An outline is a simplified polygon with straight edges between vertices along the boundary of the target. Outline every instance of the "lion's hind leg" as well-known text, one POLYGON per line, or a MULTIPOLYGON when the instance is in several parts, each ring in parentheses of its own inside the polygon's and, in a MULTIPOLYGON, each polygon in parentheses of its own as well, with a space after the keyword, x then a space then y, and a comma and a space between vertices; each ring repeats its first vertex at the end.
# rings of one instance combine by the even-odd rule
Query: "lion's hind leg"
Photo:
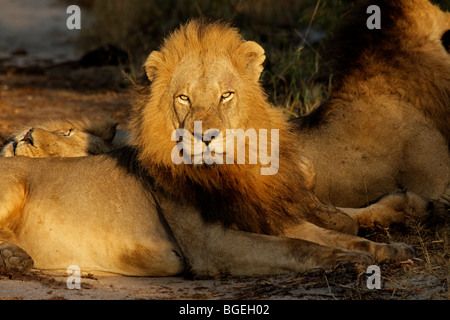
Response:
POLYGON ((19 244, 17 240, 16 233, 20 230, 22 222, 22 211, 26 197, 26 189, 25 184, 11 175, 10 172, 6 172, 2 177, 0 193, 0 266, 8 270, 20 271, 25 272, 30 270, 33 265, 33 259, 21 248, 16 244, 19 244))
POLYGON ((358 223, 360 227, 367 228, 371 228, 377 223, 384 227, 388 227, 394 223, 404 223, 407 216, 421 219, 425 218, 429 213, 429 201, 411 192, 400 192, 385 196, 375 203, 363 208, 338 208, 347 214, 358 223))
POLYGON ((442 194, 438 200, 440 202, 448 207, 450 207, 450 187, 447 187, 446 191, 442 194))
POLYGON ((305 221, 298 225, 285 230, 285 236, 310 241, 324 246, 341 248, 345 249, 362 251, 370 253, 374 258, 376 262, 381 262, 389 260, 394 261, 402 261, 414 257, 414 249, 406 244, 400 243, 387 244, 383 243, 378 243, 353 235, 332 230, 322 228, 312 223, 305 221))

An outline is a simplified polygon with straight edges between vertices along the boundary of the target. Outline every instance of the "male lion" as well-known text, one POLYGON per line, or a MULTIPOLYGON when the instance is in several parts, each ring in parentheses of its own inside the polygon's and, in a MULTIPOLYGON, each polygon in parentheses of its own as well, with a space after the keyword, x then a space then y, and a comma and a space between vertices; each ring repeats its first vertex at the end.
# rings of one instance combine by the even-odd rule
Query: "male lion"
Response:
POLYGON ((192 21, 169 36, 160 50, 151 53, 145 64, 150 86, 141 90, 132 114, 133 146, 100 155, 77 158, 37 158, 20 157, 0 158, 0 240, 0 263, 8 268, 29 269, 32 256, 36 268, 59 270, 75 264, 85 271, 97 271, 129 275, 175 275, 187 270, 198 276, 277 274, 290 271, 300 272, 313 268, 331 268, 344 261, 365 265, 386 260, 406 259, 413 256, 413 249, 402 243, 387 244, 377 243, 355 236, 358 226, 349 216, 331 207, 324 206, 307 187, 296 137, 280 112, 269 105, 258 81, 265 56, 262 48, 254 42, 243 40, 237 31, 224 24, 192 21), (258 140, 259 161, 251 162, 251 141, 244 142, 247 152, 242 160, 227 137, 239 128, 246 132, 254 131, 258 140), (271 174, 260 174, 268 165, 268 157, 278 163, 271 174), (208 164, 208 160, 222 156, 226 157, 228 162, 208 164), (260 157, 263 148, 271 151, 270 156, 260 157), (181 157, 194 163, 173 163, 181 157), (202 132, 197 131, 198 121, 202 123, 202 132), (182 142, 176 136, 183 130, 182 142), (206 155, 198 161, 198 154, 206 155), (263 135, 270 132, 270 138, 263 135))
MULTIPOLYGON (((426 199, 448 203, 450 197, 449 186, 449 160, 448 145, 450 114, 449 107, 449 55, 450 31, 449 14, 441 11, 426 0, 404 1, 361 2, 355 5, 351 14, 343 18, 345 23, 330 51, 336 61, 335 72, 336 85, 330 99, 309 115, 292 121, 297 125, 302 154, 308 158, 298 158, 306 180, 305 185, 315 189, 316 194, 323 202, 342 207, 358 208, 399 190, 409 190, 406 194, 393 194, 362 211, 345 210, 361 225, 370 226, 376 221, 386 226, 390 223, 402 221, 409 207, 426 206, 427 201, 418 199, 410 190, 426 199), (380 30, 369 30, 366 25, 368 4, 378 5, 381 10, 382 26, 380 30)), ((42 141, 54 140, 71 141, 57 135, 38 136, 38 129, 34 134, 36 143, 32 146, 24 137, 28 130, 7 146, 1 155, 56 156, 73 156, 97 153, 101 150, 109 151, 110 146, 93 144, 98 152, 86 151, 86 147, 82 144, 61 146, 60 142, 50 143, 38 143, 42 141)), ((114 147, 127 143, 126 139, 117 139, 118 133, 114 140, 114 147)), ((70 127, 61 126, 50 131, 68 132, 70 127)))
POLYGON ((90 119, 74 120, 53 120, 39 124, 31 128, 27 128, 18 132, 11 138, 7 142, 0 151, 0 157, 24 156, 37 158, 38 157, 73 157, 100 154, 108 152, 124 146, 128 143, 129 135, 128 131, 124 130, 116 130, 118 123, 112 119, 108 118, 103 118, 94 120, 90 119))
POLYGON ((445 197, 449 195, 450 164, 449 155, 450 121, 450 13, 445 13, 427 0, 411 0, 395 1, 380 0, 358 3, 351 13, 343 18, 344 24, 330 50, 336 62, 334 67, 336 83, 330 98, 310 114, 294 121, 298 126, 298 134, 303 154, 311 160, 316 173, 315 194, 324 202, 343 207, 360 207, 396 190, 409 190, 429 200, 440 200, 445 203, 445 197), (366 26, 366 19, 370 16, 365 12, 370 4, 379 6, 381 13, 381 29, 370 30, 366 26))

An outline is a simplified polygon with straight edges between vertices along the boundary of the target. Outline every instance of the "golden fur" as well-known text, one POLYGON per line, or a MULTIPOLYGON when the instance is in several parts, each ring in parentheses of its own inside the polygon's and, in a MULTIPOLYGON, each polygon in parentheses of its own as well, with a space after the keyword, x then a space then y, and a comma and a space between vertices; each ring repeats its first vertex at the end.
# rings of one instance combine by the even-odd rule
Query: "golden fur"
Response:
POLYGON ((450 14, 443 12, 427 0, 395 1, 358 1, 343 19, 343 25, 336 33, 336 38, 328 50, 333 59, 335 85, 329 99, 310 114, 295 120, 304 155, 310 159, 316 172, 316 194, 324 202, 346 207, 360 207, 372 202, 384 195, 400 190, 409 190, 429 200, 444 200, 445 193, 449 194, 450 164, 448 147, 450 135, 450 57, 449 46, 450 14), (381 11, 381 30, 370 30, 365 27, 368 15, 364 12, 369 4, 378 5, 381 11))
MULTIPOLYGON (((332 207, 323 205, 309 189, 311 181, 303 176, 309 167, 300 154, 296 137, 279 113, 269 105, 258 82, 265 51, 257 44, 243 39, 236 30, 225 24, 191 21, 169 36, 160 50, 152 52, 145 64, 147 75, 152 82, 148 88, 141 90, 132 115, 133 146, 97 156, 74 158, 47 158, 33 159, 25 157, 0 158, 1 193, 0 198, 0 262, 9 268, 28 269, 29 261, 23 250, 32 257, 38 269, 64 269, 75 263, 84 271, 109 272, 130 275, 173 275, 186 270, 198 276, 249 275, 274 274, 291 271, 300 272, 314 268, 331 268, 344 261, 365 265, 388 260, 406 259, 413 256, 413 249, 404 244, 381 244, 355 236, 358 227, 351 217, 332 207), (171 140, 173 130, 185 128, 195 140, 194 122, 202 120, 204 130, 217 129, 226 134, 226 129, 279 129, 279 165, 276 174, 261 176, 262 160, 255 164, 173 164, 171 155, 178 142, 171 140), (15 260, 5 259, 11 252, 18 254, 15 260)), ((231 152, 228 143, 224 149, 226 156, 231 152)), ((223 141, 218 135, 211 144, 223 141)), ((205 141, 200 141, 203 150, 207 149, 205 141)))

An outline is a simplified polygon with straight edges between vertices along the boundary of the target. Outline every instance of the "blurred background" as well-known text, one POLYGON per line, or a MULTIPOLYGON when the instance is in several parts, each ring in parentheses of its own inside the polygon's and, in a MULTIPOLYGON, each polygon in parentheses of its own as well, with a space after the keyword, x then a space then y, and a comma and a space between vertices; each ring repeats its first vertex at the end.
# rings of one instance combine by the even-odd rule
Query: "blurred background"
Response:
MULTIPOLYGON (((181 23, 196 17, 205 17, 224 20, 239 28, 246 39, 256 41, 262 45, 266 51, 267 58, 262 76, 262 82, 272 104, 281 107, 293 117, 309 112, 328 96, 332 81, 332 75, 319 54, 343 12, 347 1, 337 0, 122 0, 0 0, 0 74, 43 74, 48 76, 48 85, 92 89, 99 88, 117 90, 128 86, 143 75, 142 64, 146 56, 160 45, 163 38, 181 23), (65 8, 73 3, 81 7, 81 30, 68 30, 66 26, 68 15, 65 8)), ((433 0, 445 10, 450 10, 450 0, 433 0)))

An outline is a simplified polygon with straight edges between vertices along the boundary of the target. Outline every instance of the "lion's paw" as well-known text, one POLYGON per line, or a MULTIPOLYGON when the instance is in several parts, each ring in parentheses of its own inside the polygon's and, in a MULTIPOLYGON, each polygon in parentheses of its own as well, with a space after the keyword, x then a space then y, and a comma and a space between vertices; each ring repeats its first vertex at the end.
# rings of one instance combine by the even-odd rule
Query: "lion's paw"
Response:
POLYGON ((415 250, 410 246, 404 243, 394 243, 390 244, 378 244, 378 247, 376 251, 376 262, 393 261, 401 261, 413 258, 415 255, 415 250))
POLYGON ((13 244, 7 243, 0 243, 0 267, 4 267, 8 270, 24 272, 30 271, 34 263, 32 259, 24 250, 17 246, 13 244))
POLYGON ((343 250, 337 254, 335 263, 335 267, 341 265, 352 264, 356 268, 364 268, 370 265, 374 264, 375 260, 371 254, 362 251, 356 250, 343 250))
POLYGON ((369 228, 373 227, 376 223, 384 227, 388 227, 394 223, 404 223, 407 217, 423 219, 429 215, 429 204, 427 200, 411 192, 401 192, 397 193, 391 194, 384 197, 374 204, 365 208, 367 209, 358 214, 358 220, 360 227, 369 228))

